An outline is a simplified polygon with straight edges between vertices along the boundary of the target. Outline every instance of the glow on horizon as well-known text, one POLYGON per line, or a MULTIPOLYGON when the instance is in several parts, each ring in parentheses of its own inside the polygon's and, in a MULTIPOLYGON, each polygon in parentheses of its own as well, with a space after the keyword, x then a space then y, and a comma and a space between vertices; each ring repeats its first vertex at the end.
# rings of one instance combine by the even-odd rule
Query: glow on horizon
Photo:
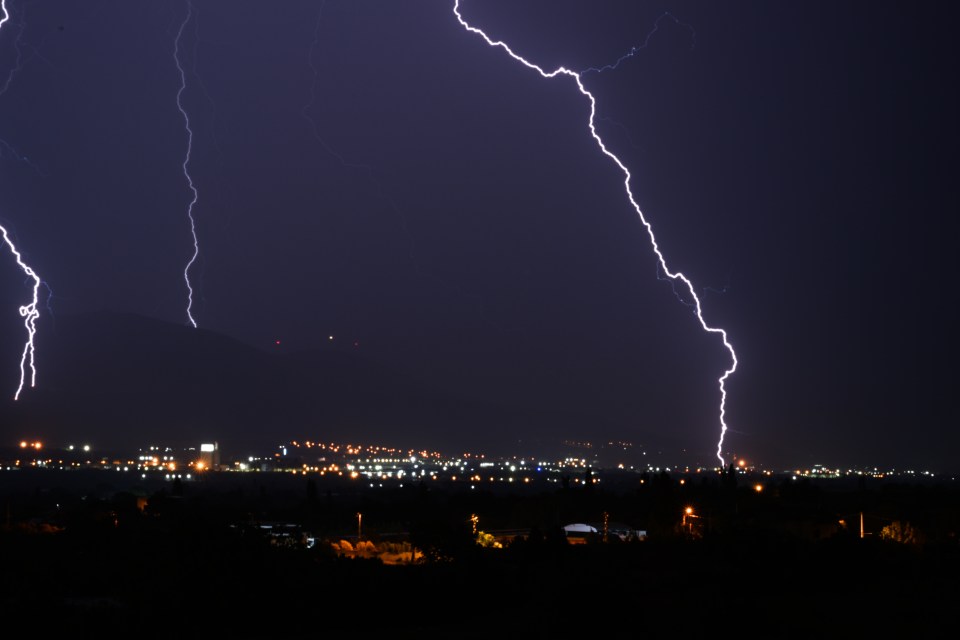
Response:
POLYGON ((174 44, 174 60, 180 76, 181 83, 176 96, 177 106, 184 120, 185 129, 187 134, 187 148, 182 165, 183 173, 192 194, 192 198, 187 208, 187 212, 193 244, 193 253, 183 271, 184 279, 188 292, 188 300, 186 310, 187 317, 191 325, 196 328, 197 324, 192 314, 193 296, 194 292, 189 275, 189 271, 199 256, 199 245, 193 211, 199 196, 198 191, 189 172, 189 165, 192 153, 193 133, 190 122, 189 116, 182 103, 182 95, 186 88, 186 75, 179 57, 179 50, 180 42, 184 29, 191 19, 193 10, 192 2, 187 0, 187 14, 180 26, 174 44))
POLYGON ((499 47, 516 61, 537 72, 545 79, 550 79, 560 76, 568 76, 574 80, 580 93, 587 98, 590 104, 590 113, 588 123, 589 130, 603 154, 607 156, 617 165, 624 175, 624 186, 628 199, 646 230, 653 250, 665 275, 674 282, 683 282, 694 301, 694 309, 701 326, 705 332, 720 335, 724 346, 731 356, 731 365, 718 380, 721 396, 719 415, 721 430, 716 454, 722 466, 725 462, 722 453, 724 438, 728 429, 725 418, 726 412, 726 381, 737 369, 738 359, 725 329, 709 326, 704 319, 701 302, 690 279, 680 271, 672 272, 668 267, 664 256, 659 247, 650 222, 646 219, 631 190, 631 173, 621 160, 607 148, 595 127, 596 101, 594 95, 585 88, 580 73, 561 66, 550 72, 518 55, 505 42, 492 40, 484 31, 467 23, 461 15, 459 5, 461 0, 454 0, 453 12, 460 25, 466 30, 483 38, 490 47, 499 47))

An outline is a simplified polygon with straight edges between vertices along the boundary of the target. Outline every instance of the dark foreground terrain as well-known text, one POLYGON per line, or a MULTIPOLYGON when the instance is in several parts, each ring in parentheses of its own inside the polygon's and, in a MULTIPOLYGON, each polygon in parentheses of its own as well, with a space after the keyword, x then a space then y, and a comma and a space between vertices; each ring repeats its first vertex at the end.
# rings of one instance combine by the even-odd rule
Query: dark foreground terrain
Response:
POLYGON ((731 636, 772 638, 857 637, 896 633, 916 637, 949 637, 958 596, 960 492, 951 484, 830 486, 769 478, 760 492, 753 484, 726 478, 684 483, 662 474, 616 491, 593 488, 484 492, 432 485, 373 491, 291 474, 234 474, 184 485, 121 486, 110 473, 37 472, 3 473, 0 486, 6 517, 0 538, 0 606, 6 634, 18 628, 39 636, 169 638, 206 637, 393 637, 506 638, 669 634, 676 637, 731 636), (604 518, 648 531, 645 541, 625 541, 599 532, 572 545, 560 527, 571 522, 602 522, 604 518), (375 553, 346 553, 344 549, 360 549, 359 538, 371 549, 399 551, 400 563, 387 562, 375 553), (502 545, 480 546, 472 529, 471 516, 502 545), (406 551, 416 552, 417 562, 403 561, 406 551), (860 513, 864 513, 865 532, 860 536, 860 513))

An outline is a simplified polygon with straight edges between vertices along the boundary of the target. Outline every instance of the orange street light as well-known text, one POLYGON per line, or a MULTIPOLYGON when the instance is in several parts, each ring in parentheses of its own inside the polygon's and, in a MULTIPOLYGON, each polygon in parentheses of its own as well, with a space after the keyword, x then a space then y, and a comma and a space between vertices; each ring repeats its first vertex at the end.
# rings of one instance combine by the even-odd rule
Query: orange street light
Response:
MULTIPOLYGON (((694 510, 692 506, 687 506, 684 510, 682 521, 682 528, 688 529, 687 518, 696 518, 700 517, 694 514, 694 510)), ((693 522, 689 523, 689 530, 691 534, 692 532, 693 522)))

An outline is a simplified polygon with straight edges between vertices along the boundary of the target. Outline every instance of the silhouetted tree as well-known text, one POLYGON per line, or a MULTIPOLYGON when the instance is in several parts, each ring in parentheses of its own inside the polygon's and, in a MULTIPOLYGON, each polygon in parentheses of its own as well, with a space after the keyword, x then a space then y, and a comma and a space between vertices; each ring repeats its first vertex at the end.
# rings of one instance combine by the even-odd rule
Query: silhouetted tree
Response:
POLYGON ((924 536, 920 531, 908 522, 894 521, 889 525, 882 528, 880 535, 881 539, 908 545, 918 546, 924 544, 924 536))
POLYGON ((412 545, 421 551, 425 559, 432 562, 451 560, 465 556, 476 543, 470 527, 466 520, 461 518, 453 519, 434 512, 422 513, 411 525, 410 538, 412 545))

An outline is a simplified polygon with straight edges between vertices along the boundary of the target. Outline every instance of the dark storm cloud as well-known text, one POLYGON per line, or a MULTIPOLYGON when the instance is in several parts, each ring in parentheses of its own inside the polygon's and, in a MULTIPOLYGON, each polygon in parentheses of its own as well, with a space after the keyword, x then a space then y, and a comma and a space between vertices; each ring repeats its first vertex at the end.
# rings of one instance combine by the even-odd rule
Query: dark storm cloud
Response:
MULTIPOLYGON (((199 190, 198 324, 266 349, 279 339, 288 350, 329 347, 329 336, 431 384, 502 402, 596 416, 582 425, 583 438, 670 436, 691 444, 696 458, 708 462, 718 433, 716 379, 727 365, 726 353, 659 277, 648 241, 623 192, 621 175, 588 135, 588 105, 569 79, 544 80, 459 27, 447 2, 259 2, 198 1, 181 44, 188 85, 183 97, 196 134, 190 170, 199 190)), ((728 450, 776 464, 861 463, 951 466, 958 418, 951 397, 957 348, 948 306, 956 271, 949 244, 956 231, 957 51, 943 4, 730 3, 465 2, 463 15, 541 66, 580 69, 616 60, 660 26, 646 47, 617 69, 585 80, 598 99, 599 132, 634 174, 633 188, 672 268, 684 271, 702 289, 707 321, 728 330, 742 365, 730 382, 728 450), (657 22, 666 9, 681 22, 657 22)), ((186 183, 180 169, 187 141, 175 100, 179 82, 172 45, 187 8, 183 2, 13 2, 24 66, 0 102, 0 136, 21 155, 0 155, 0 216, 54 292, 53 310, 63 315, 106 309, 186 323, 182 270, 190 254, 186 183)), ((23 277, 3 262, 4 353, 20 349, 23 277)), ((0 64, 9 69, 17 51, 7 30, 0 37, 0 64)), ((44 316, 40 330, 54 331, 55 319, 44 316)))

